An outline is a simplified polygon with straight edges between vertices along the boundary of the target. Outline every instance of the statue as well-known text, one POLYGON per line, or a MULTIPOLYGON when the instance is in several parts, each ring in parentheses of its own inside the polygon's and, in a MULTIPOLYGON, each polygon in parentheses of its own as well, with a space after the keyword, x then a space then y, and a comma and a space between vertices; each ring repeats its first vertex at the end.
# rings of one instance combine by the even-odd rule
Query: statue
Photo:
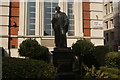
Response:
POLYGON ((63 12, 60 11, 60 7, 58 6, 54 9, 57 11, 53 16, 52 22, 52 26, 54 30, 55 34, 55 46, 58 48, 66 48, 67 46, 66 34, 68 30, 68 26, 69 22, 68 24, 68 19, 67 15, 63 12))

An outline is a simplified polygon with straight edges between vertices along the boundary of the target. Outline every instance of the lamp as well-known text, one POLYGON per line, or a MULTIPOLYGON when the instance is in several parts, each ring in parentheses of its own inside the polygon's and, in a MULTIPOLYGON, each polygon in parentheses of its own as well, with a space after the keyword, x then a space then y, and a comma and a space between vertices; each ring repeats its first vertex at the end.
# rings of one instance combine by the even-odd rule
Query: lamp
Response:
POLYGON ((97 21, 98 19, 98 15, 96 15, 97 21))
POLYGON ((17 27, 17 26, 16 22, 13 22, 13 27, 17 27))

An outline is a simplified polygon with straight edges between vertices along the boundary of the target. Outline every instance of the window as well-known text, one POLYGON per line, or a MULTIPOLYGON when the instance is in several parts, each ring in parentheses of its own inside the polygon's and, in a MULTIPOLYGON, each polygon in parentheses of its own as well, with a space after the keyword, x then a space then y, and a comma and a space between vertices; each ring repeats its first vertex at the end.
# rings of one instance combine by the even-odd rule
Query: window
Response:
POLYGON ((110 22, 110 27, 113 28, 114 27, 113 23, 113 19, 111 19, 110 22))
POLYGON ((44 2, 44 35, 47 36, 53 36, 54 35, 54 31, 53 30, 51 21, 53 16, 54 13, 55 15, 55 7, 58 6, 58 1, 54 1, 50 0, 50 2, 44 2))
POLYGON ((108 29, 108 21, 105 22, 106 29, 108 29))
POLYGON ((113 11, 113 4, 114 3, 110 2, 110 13, 114 12, 113 11))
MULTIPOLYGON (((47 36, 53 36, 54 34, 54 33, 51 22, 53 14, 55 14, 55 7, 59 5, 58 4, 59 0, 55 1, 54 0, 50 0, 50 2, 44 2, 44 35, 47 36)), ((68 13, 69 23, 68 36, 73 36, 74 34, 74 20, 73 7, 73 1, 69 2, 68 0, 67 6, 68 6, 67 10, 68 8, 68 13)))
POLYGON ((73 7, 73 2, 71 1, 72 2, 68 2, 68 12, 69 24, 68 32, 68 36, 74 36, 74 20, 73 7))
POLYGON ((35 24, 36 10, 36 3, 34 2, 28 2, 27 6, 28 6, 27 10, 28 8, 27 13, 27 35, 35 35, 35 24))
POLYGON ((106 16, 108 13, 107 5, 108 4, 104 5, 105 11, 106 16))

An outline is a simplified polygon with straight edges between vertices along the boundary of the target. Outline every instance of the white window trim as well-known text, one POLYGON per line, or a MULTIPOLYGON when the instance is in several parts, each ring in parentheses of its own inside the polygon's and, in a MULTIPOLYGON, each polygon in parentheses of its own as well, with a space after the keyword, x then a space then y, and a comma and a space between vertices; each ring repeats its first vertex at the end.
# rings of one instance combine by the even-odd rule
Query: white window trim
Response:
MULTIPOLYGON (((38 35, 39 36, 44 36, 44 19, 43 21, 44 17, 44 2, 36 2, 36 18, 37 16, 36 21, 35 25, 36 25, 35 31, 35 35, 32 36, 34 36, 38 35)), ((74 7, 74 11, 72 12, 76 13, 74 17, 75 22, 74 25, 74 36, 72 37, 76 36, 83 37, 83 28, 82 24, 83 26, 82 15, 82 2, 78 2, 80 3, 75 3, 73 4, 77 6, 74 7), (76 10, 77 9, 79 10, 76 10)), ((20 14, 21 15, 20 20, 21 20, 20 23, 20 28, 21 28, 19 32, 20 35, 27 36, 27 15, 26 17, 27 13, 27 2, 21 2, 20 5, 21 5, 20 14)), ((66 6, 67 3, 60 2, 57 4, 61 7, 61 11, 65 12, 67 15, 67 4, 66 6)), ((49 35, 48 37, 50 37, 49 35)))

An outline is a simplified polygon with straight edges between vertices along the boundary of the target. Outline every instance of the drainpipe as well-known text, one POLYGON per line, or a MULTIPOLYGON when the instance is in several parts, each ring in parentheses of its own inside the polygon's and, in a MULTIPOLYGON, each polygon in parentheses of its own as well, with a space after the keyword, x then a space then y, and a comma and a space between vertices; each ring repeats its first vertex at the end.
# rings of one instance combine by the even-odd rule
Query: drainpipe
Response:
POLYGON ((8 49, 9 53, 8 51, 9 55, 9 58, 11 56, 10 45, 10 37, 11 39, 10 35, 10 31, 11 23, 10 25, 11 21, 10 18, 11 20, 11 0, 10 0, 9 11, 9 24, 8 29, 9 27, 8 34, 8 49))

